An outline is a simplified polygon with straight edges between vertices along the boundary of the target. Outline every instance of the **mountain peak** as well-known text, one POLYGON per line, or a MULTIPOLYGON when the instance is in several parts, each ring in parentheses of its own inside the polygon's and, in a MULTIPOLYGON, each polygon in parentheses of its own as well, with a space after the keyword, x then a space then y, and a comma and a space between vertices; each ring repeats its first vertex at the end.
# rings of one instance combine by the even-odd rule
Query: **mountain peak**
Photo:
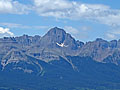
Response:
POLYGON ((60 29, 62 28, 54 27, 51 29, 60 29))
POLYGON ((64 31, 66 30, 56 27, 55 27, 51 29, 42 37, 41 42, 41 46, 44 46, 48 48, 48 47, 52 48, 50 47, 55 47, 53 48, 57 47, 61 47, 61 46, 65 48, 76 48, 77 45, 75 39, 69 34, 64 31))
POLYGON ((96 41, 106 41, 101 38, 96 38, 95 42, 96 41))
POLYGON ((55 27, 51 29, 43 36, 44 40, 45 38, 51 42, 51 43, 55 42, 56 44, 56 42, 61 43, 63 43, 67 35, 68 37, 68 34, 62 29, 57 27, 55 27))
POLYGON ((53 27, 55 28, 50 29, 47 34, 48 35, 55 35, 62 34, 66 34, 66 32, 62 29, 57 27, 53 27))

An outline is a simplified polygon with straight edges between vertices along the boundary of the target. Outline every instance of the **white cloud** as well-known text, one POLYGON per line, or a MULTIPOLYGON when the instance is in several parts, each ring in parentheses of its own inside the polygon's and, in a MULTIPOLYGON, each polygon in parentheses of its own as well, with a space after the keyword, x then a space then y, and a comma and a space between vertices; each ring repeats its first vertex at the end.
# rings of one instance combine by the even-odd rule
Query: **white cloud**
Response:
POLYGON ((80 27, 81 30, 86 31, 90 31, 91 29, 91 27, 87 26, 84 26, 80 27))
POLYGON ((64 0, 34 0, 35 10, 40 14, 38 15, 45 16, 51 16, 60 17, 64 17, 67 12, 69 8, 70 9, 72 6, 72 4, 64 0), (66 10, 66 13, 65 12, 66 10))
POLYGON ((110 40, 116 39, 116 35, 112 33, 107 33, 106 35, 107 39, 112 39, 110 40))
POLYGON ((119 25, 120 27, 120 10, 118 9, 119 10, 115 9, 111 9, 109 6, 98 4, 88 4, 80 3, 76 1, 60 0, 33 0, 34 2, 34 6, 36 7, 34 7, 37 13, 41 16, 52 16, 58 18, 63 18, 74 19, 78 20, 80 19, 84 19, 100 22, 103 24, 108 24, 106 25, 114 26, 119 25))
POLYGON ((0 23, 0 25, 1 25, 11 28, 15 28, 22 27, 22 25, 21 24, 11 23, 0 23))
POLYGON ((80 31, 70 26, 65 26, 64 29, 65 29, 67 33, 76 34, 80 33, 78 32, 80 31))
POLYGON ((10 29, 8 28, 7 28, 0 27, 0 37, 13 36, 15 35, 11 32, 10 33, 10 29))
MULTIPOLYGON (((4 13, 17 14, 24 14, 29 13, 30 9, 33 13, 34 11, 36 12, 41 16, 51 16, 57 18, 64 18, 78 20, 82 19, 94 21, 101 22, 99 23, 105 24, 111 26, 120 26, 120 9, 113 9, 106 5, 98 4, 91 4, 81 3, 78 1, 61 0, 32 0, 33 2, 34 3, 30 5, 30 4, 28 5, 20 3, 20 1, 18 0, 0 0, 0 13, 4 13)), ((28 2, 30 2, 29 0, 28 2)))
POLYGON ((79 36, 80 32, 79 34, 79 30, 76 30, 78 29, 71 27, 73 26, 64 26, 64 30, 68 33, 70 33, 74 38, 79 39, 80 39, 79 36))
POLYGON ((0 25, 10 28, 14 28, 25 29, 32 29, 30 28, 35 29, 46 29, 50 26, 39 26, 41 25, 37 26, 34 26, 24 25, 16 23, 0 23, 0 25))
MULTIPOLYGON (((32 13, 35 11, 36 12, 41 16, 51 16, 57 18, 61 18, 79 20, 81 19, 94 21, 111 26, 120 26, 120 9, 113 9, 109 6, 100 4, 93 4, 81 3, 78 1, 62 0, 32 0, 33 2, 34 3, 27 5, 29 4, 23 4, 18 0, 0 0, 0 15, 1 13, 18 14, 26 14, 30 12, 31 9, 32 13)), ((28 2, 30 2, 29 0, 28 2)), ((28 28, 27 26, 26 28, 28 28)))
POLYGON ((24 14, 28 13, 29 7, 26 5, 22 4, 17 1, 13 0, 0 0, 0 13, 4 13, 17 14, 24 14))
POLYGON ((65 26, 64 29, 67 33, 69 33, 75 38, 80 40, 88 38, 88 32, 84 31, 86 30, 82 31, 84 30, 79 30, 73 27, 69 26, 65 26))
POLYGON ((115 39, 119 39, 120 37, 120 28, 117 28, 113 30, 109 30, 106 34, 106 38, 111 40, 115 39))

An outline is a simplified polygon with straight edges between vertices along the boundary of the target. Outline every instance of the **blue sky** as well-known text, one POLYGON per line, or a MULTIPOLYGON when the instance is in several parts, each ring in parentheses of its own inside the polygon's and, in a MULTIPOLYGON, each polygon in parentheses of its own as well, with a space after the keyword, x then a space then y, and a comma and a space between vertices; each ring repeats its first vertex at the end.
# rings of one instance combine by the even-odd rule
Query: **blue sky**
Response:
POLYGON ((119 6, 120 0, 112 1, 114 0, 0 0, 0 37, 9 36, 20 36, 24 34, 33 35, 31 36, 38 35, 43 36, 49 29, 56 26, 65 29, 65 31, 69 33, 75 38, 85 42, 90 40, 94 40, 97 38, 102 38, 107 40, 120 39, 120 4, 119 6))

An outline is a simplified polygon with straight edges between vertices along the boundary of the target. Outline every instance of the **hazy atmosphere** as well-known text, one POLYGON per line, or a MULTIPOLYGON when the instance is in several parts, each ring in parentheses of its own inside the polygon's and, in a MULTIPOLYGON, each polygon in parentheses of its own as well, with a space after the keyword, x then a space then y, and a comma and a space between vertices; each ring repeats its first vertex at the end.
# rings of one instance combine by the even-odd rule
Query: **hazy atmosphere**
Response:
POLYGON ((39 35, 42 36, 51 28, 56 26, 65 29, 66 32, 71 33, 73 37, 82 41, 85 41, 94 40, 97 38, 101 38, 109 40, 118 39, 120 38, 120 4, 119 6, 120 1, 118 0, 112 1, 114 0, 0 0, 0 37, 11 36, 20 36, 24 34, 31 35, 31 36, 35 35, 39 35))
POLYGON ((0 0, 0 90, 120 90, 120 0, 59 0, 0 0))

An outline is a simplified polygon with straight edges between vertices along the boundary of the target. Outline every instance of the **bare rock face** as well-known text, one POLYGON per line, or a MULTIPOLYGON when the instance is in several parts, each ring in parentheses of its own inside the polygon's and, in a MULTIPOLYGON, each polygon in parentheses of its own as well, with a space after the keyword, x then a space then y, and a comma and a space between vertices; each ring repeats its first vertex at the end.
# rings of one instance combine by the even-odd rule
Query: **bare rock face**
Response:
POLYGON ((103 62, 108 63, 113 63, 117 65, 120 65, 120 50, 115 50, 114 49, 113 54, 110 55, 103 60, 103 62))
POLYGON ((119 46, 119 41, 115 40, 113 40, 109 42, 100 38, 96 39, 97 40, 90 42, 86 42, 88 43, 84 44, 85 45, 81 48, 80 53, 79 55, 82 56, 88 56, 92 57, 95 61, 107 63, 109 62, 110 64, 110 62, 116 64, 120 63, 119 62, 119 60, 117 59, 119 56, 120 47, 119 46), (111 61, 110 58, 112 57, 115 57, 113 58, 112 59, 111 61))
POLYGON ((38 59, 39 59, 43 60, 47 62, 53 60, 59 60, 59 56, 65 57, 67 55, 72 55, 77 54, 78 49, 79 51, 78 46, 80 43, 78 44, 74 38, 69 34, 67 33, 62 29, 56 27, 51 29, 42 37, 41 38, 40 43, 38 45, 34 46, 31 48, 29 50, 28 53, 33 56, 33 55, 38 59), (34 55, 37 53, 39 53, 38 55, 34 55), (29 52, 31 52, 32 50, 32 54, 30 53, 29 52))
POLYGON ((106 41, 102 39, 99 38, 95 40, 96 41, 86 43, 81 50, 80 53, 81 57, 82 55, 85 56, 89 56, 93 58, 93 59, 98 61, 101 62, 102 62, 104 58, 108 56, 111 52, 111 48, 109 46, 109 42, 106 41))
POLYGON ((17 49, 13 49, 11 50, 2 58, 1 63, 2 67, 2 71, 21 71, 25 73, 39 73, 40 74, 42 72, 43 68, 37 59, 34 58, 27 55, 21 51, 17 49))
POLYGON ((18 37, 5 37, 0 39, 0 49, 1 47, 0 54, 0 63, 1 63, 0 67, 4 70, 8 67, 12 67, 12 69, 19 69, 24 71, 25 72, 39 72, 43 69, 42 68, 41 64, 39 64, 39 61, 46 63, 48 63, 52 61, 59 61, 61 57, 67 61, 73 68, 75 67, 71 60, 68 59, 67 56, 73 56, 90 57, 94 60, 98 62, 105 63, 113 63, 117 65, 120 65, 120 40, 113 40, 109 42, 100 38, 98 38, 94 41, 84 43, 78 40, 76 41, 71 35, 67 33, 62 29, 56 27, 51 29, 42 37, 38 35, 34 36, 31 36, 25 35, 18 37), (32 67, 32 69, 30 68, 29 67, 30 64, 32 67), (22 67, 25 66, 26 64, 26 67, 22 67))
POLYGON ((41 47, 52 48, 58 48, 59 47, 64 48, 68 48, 72 50, 78 49, 77 48, 77 44, 75 40, 71 35, 67 33, 62 29, 56 27, 51 29, 50 28, 50 32, 49 30, 48 33, 44 35, 41 39, 41 43, 40 41, 41 45, 41 47))
POLYGON ((83 90, 81 89, 88 90, 89 88, 92 90, 120 90, 120 40, 116 40, 108 41, 98 38, 94 41, 92 41, 84 43, 78 40, 75 40, 71 35, 67 33, 62 29, 56 27, 51 29, 42 37, 38 35, 34 36, 31 36, 25 35, 18 37, 5 37, 0 39, 0 90, 4 88, 5 87, 1 88, 2 84, 4 87, 6 85, 5 90, 55 90, 83 90), (18 89, 7 89, 7 84, 9 88, 10 87, 15 87, 18 89), (78 88, 81 87, 83 88, 78 88))

